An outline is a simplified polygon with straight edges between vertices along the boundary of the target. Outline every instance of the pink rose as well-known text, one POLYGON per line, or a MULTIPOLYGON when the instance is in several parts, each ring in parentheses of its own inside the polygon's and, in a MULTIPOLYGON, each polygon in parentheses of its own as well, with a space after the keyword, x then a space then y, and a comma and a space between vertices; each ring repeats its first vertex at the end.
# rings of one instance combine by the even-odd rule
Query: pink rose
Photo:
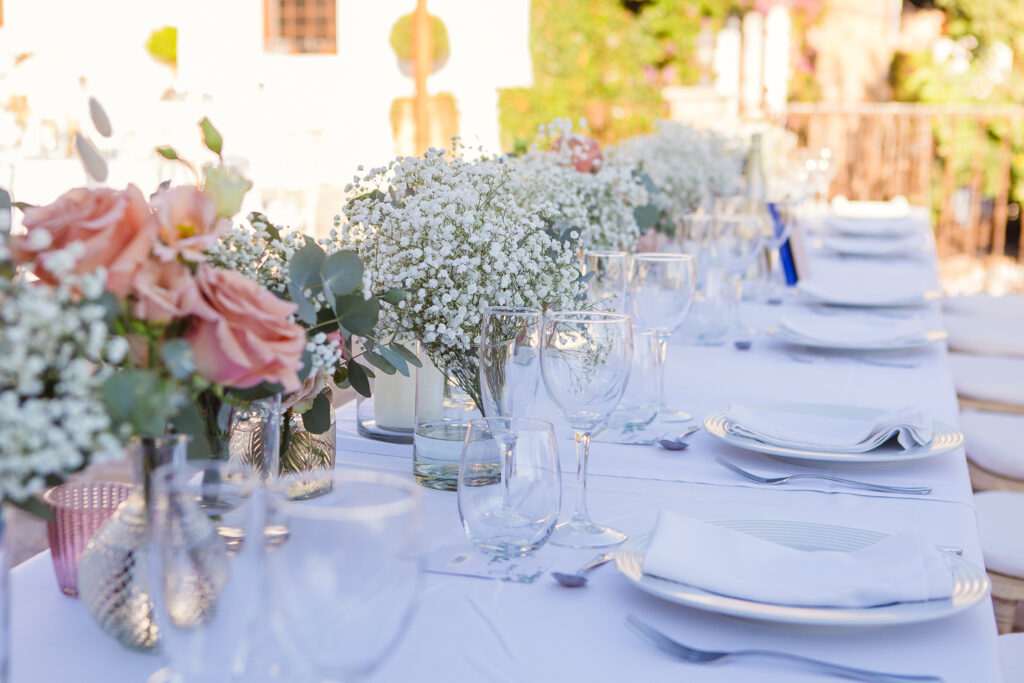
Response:
POLYGON ((159 192, 151 198, 151 205, 156 219, 159 242, 153 250, 164 261, 175 260, 179 255, 192 262, 205 260, 203 251, 215 243, 232 226, 228 219, 218 216, 216 202, 210 197, 193 186, 180 186, 159 192))
POLYGON ((149 258, 137 271, 132 282, 132 314, 145 321, 165 323, 185 317, 197 309, 200 300, 198 288, 188 267, 177 261, 163 263, 149 258))
POLYGON ((553 152, 561 152, 564 145, 568 149, 575 169, 582 173, 596 173, 603 162, 603 155, 599 142, 592 138, 577 134, 569 136, 568 141, 563 137, 556 138, 552 145, 553 152))
POLYGON ((302 355, 306 345, 305 329, 288 320, 297 308, 295 304, 282 300, 255 282, 235 272, 200 264, 195 275, 200 301, 185 337, 192 348, 199 373, 208 380, 237 388, 249 388, 264 382, 281 384, 285 392, 296 391, 301 385, 297 373, 302 366, 302 355))
POLYGON ((297 390, 282 397, 281 406, 282 411, 294 408, 296 413, 303 413, 311 408, 314 400, 324 389, 326 385, 326 376, 321 370, 310 374, 297 390))
POLYGON ((65 193, 50 205, 26 209, 23 222, 27 233, 11 237, 10 248, 15 261, 20 264, 27 264, 33 273, 45 282, 56 283, 59 273, 48 268, 48 263, 55 265, 56 253, 75 245, 81 250, 69 272, 77 274, 91 273, 101 267, 107 270, 107 288, 121 298, 127 293, 136 270, 149 253, 153 243, 155 226, 152 215, 141 192, 132 184, 123 190, 76 188, 65 193))
POLYGON ((347 355, 345 349, 344 340, 339 330, 335 330, 327 334, 326 337, 327 341, 331 342, 340 352, 342 361, 347 360, 347 355))

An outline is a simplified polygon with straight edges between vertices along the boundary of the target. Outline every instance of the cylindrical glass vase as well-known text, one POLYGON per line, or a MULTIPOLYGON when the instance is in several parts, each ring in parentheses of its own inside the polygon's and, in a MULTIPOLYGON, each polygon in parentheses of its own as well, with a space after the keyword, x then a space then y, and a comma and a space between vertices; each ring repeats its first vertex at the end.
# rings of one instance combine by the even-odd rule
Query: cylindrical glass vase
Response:
POLYGON ((416 400, 416 424, 413 442, 413 472, 418 483, 429 488, 451 491, 457 490, 459 465, 461 458, 463 440, 470 421, 483 416, 468 393, 424 358, 422 367, 417 373, 416 400))

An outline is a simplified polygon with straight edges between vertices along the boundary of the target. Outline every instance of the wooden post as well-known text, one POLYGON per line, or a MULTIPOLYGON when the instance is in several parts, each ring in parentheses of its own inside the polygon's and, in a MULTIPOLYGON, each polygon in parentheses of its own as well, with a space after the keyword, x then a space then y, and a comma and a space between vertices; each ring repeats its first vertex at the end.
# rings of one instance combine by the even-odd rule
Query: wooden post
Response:
POLYGON ((415 138, 417 153, 424 153, 430 144, 427 81, 433 62, 433 30, 432 22, 427 12, 426 0, 418 0, 412 24, 413 67, 415 82, 414 100, 415 126, 416 133, 415 138))
POLYGON ((986 119, 977 117, 974 121, 974 129, 978 152, 976 152, 972 163, 970 190, 971 188, 971 197, 968 239, 968 256, 976 256, 979 250, 986 249, 990 242, 984 232, 984 228, 981 218, 982 193, 983 189, 983 162, 985 156, 983 152, 986 139, 986 119))
MULTIPOLYGON (((1011 141, 1013 120, 1009 119, 1004 121, 1006 128, 1001 142, 998 171, 998 189, 996 195, 993 216, 993 231, 992 254, 998 257, 1003 256, 1006 244, 1006 230, 1007 226, 1012 155, 1011 141)), ((1019 261, 1024 253, 1018 256, 1019 261)))

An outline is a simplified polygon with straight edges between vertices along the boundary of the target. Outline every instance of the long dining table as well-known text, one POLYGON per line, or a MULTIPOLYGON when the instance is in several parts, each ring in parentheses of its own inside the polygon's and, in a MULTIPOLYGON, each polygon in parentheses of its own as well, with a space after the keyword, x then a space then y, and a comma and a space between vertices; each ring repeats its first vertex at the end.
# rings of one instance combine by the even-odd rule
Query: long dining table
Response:
MULTIPOLYGON (((779 650, 877 671, 938 676, 950 683, 1001 681, 992 604, 988 598, 954 615, 920 623, 874 627, 826 627, 753 621, 676 604, 642 592, 615 569, 614 563, 591 572, 587 587, 567 590, 546 575, 529 584, 427 572, 409 627, 371 679, 377 681, 655 681, 663 680, 797 682, 835 680, 820 673, 767 660, 740 661, 710 665, 683 663, 640 640, 624 624, 631 613, 686 644, 717 650, 753 648, 779 650)), ((854 470, 783 463, 731 446, 702 431, 691 436, 686 451, 670 451, 654 446, 594 442, 589 467, 589 506, 594 519, 636 536, 650 531, 660 510, 671 510, 702 520, 778 520, 807 521, 892 534, 918 528, 935 544, 962 549, 965 561, 984 567, 963 448, 925 459, 854 470), (899 486, 931 486, 929 495, 872 493, 812 479, 773 487, 743 480, 715 462, 716 456, 760 473, 821 472, 899 486)), ((689 344, 678 334, 668 349, 666 393, 671 404, 701 417, 737 401, 819 403, 888 408, 915 405, 951 426, 958 424, 958 408, 943 341, 885 356, 900 362, 881 366, 862 354, 822 352, 807 362, 771 336, 761 333, 746 351, 730 344, 707 346, 689 344)), ((159 656, 125 650, 92 623, 80 602, 59 593, 46 551, 14 569, 11 575, 12 682, 75 681, 86 683, 141 682, 162 666, 159 656)), ((925 287, 938 287, 933 248, 911 258, 851 258, 829 255, 808 240, 802 277, 849 284, 915 281, 925 287)), ((368 440, 356 434, 354 402, 338 409, 338 466, 373 468, 412 477, 411 447, 368 440)), ((422 527, 424 551, 466 544, 454 493, 424 490, 422 527)), ((746 302, 741 305, 742 324, 761 331, 776 325, 783 312, 808 303, 793 292, 779 305, 746 302)), ((563 479, 563 516, 571 511, 574 469, 573 443, 565 425, 557 421, 563 479)), ((546 546, 538 553, 553 569, 572 571, 597 553, 546 546)), ((919 307, 932 327, 941 327, 941 314, 935 302, 919 307)), ((539 413, 555 415, 547 405, 539 413)))

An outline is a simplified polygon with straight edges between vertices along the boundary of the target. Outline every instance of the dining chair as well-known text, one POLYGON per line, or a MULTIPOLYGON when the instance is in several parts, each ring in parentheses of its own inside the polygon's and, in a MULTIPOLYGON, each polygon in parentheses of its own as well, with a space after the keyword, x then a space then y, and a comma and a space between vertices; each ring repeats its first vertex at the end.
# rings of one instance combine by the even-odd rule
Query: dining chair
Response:
POLYGON ((970 409, 961 411, 960 426, 965 438, 965 444, 972 487, 975 492, 994 490, 1015 491, 1024 493, 1024 415, 970 409))
POLYGON ((1020 521, 1024 516, 1024 493, 1008 491, 986 491, 975 494, 974 499, 985 566, 992 583, 992 596, 997 626, 1000 634, 1013 632, 1015 615, 1018 603, 1024 599, 1024 538, 1019 534, 1020 521))

